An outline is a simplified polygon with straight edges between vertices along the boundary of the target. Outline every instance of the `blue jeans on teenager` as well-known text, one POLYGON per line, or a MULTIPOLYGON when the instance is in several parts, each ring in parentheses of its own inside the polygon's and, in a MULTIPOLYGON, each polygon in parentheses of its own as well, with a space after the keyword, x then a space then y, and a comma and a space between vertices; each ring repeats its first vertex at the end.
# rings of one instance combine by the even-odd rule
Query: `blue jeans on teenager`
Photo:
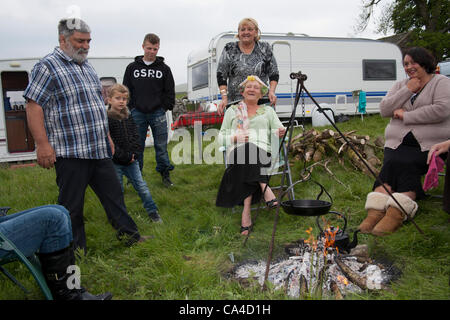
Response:
MULTIPOLYGON (((151 113, 143 113, 135 108, 130 111, 137 126, 139 137, 139 141, 143 149, 145 148, 145 139, 146 141, 148 127, 150 126, 153 138, 156 157, 156 171, 163 175, 167 174, 175 168, 170 162, 169 156, 167 150, 168 132, 166 115, 164 110, 160 108, 151 113)), ((143 168, 143 152, 136 156, 137 158, 141 172, 143 168)))
MULTIPOLYGON (((46 205, 15 213, 0 217, 0 232, 4 234, 24 255, 28 257, 37 252, 42 253, 52 253, 67 248, 72 240, 72 229, 70 216, 68 210, 62 206, 58 205, 46 205)), ((5 256, 7 251, 0 249, 0 257, 5 256)))
POLYGON ((148 213, 154 212, 158 210, 156 205, 152 198, 150 191, 145 181, 142 176, 139 166, 139 162, 135 160, 132 164, 126 165, 114 164, 118 178, 123 190, 123 174, 127 177, 129 181, 137 192, 141 199, 144 207, 148 213))

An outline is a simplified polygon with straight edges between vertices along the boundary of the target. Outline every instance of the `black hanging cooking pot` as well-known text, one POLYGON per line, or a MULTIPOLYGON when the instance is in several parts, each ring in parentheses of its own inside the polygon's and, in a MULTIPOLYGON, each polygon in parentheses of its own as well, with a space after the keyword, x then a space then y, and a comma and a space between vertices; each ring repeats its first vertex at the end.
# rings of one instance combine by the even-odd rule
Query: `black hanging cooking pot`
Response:
MULTIPOLYGON (((320 183, 310 180, 312 182, 318 185, 321 189, 320 193, 315 200, 311 199, 301 200, 290 200, 281 202, 281 206, 286 213, 291 215, 304 216, 318 216, 323 215, 328 213, 332 205, 332 199, 330 195, 320 183), (327 194, 331 202, 325 201, 319 199, 324 192, 327 194)), ((298 183, 301 182, 305 182, 302 180, 300 180, 290 186, 285 192, 286 193, 298 183)))

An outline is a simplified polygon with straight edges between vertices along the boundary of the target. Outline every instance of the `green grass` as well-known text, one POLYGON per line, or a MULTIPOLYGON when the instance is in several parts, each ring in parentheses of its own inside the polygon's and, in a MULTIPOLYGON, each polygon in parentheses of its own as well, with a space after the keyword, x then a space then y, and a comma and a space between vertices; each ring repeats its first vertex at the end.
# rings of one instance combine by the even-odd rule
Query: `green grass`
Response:
MULTIPOLYGON (((127 249, 116 240, 114 231, 107 221, 104 211, 92 190, 88 189, 86 196, 85 213, 88 253, 76 262, 81 267, 82 285, 95 293, 111 291, 116 299, 146 300, 151 299, 290 299, 282 293, 270 288, 263 293, 257 286, 245 287, 225 276, 235 264, 252 259, 267 259, 274 222, 274 211, 262 210, 254 220, 255 226, 245 246, 239 233, 240 217, 240 207, 235 212, 215 207, 215 197, 224 169, 222 164, 205 165, 183 164, 177 165, 171 176, 175 186, 166 190, 154 169, 155 163, 153 147, 145 150, 144 177, 160 210, 164 224, 154 224, 148 219, 137 194, 131 186, 125 185, 125 198, 128 209, 143 235, 153 235, 154 239, 127 249), (234 265, 230 259, 230 254, 234 256, 234 265)), ((403 271, 401 277, 391 285, 391 290, 374 294, 366 293, 345 298, 367 300, 428 299, 449 300, 449 251, 450 235, 448 214, 442 211, 440 199, 430 198, 419 202, 420 208, 414 222, 424 231, 424 235, 420 234, 411 222, 389 237, 378 238, 368 235, 359 235, 359 243, 368 244, 371 256, 387 258, 403 271)), ((58 191, 55 181, 55 171, 36 167, 11 170, 4 164, 0 170, 1 206, 12 206, 11 213, 37 206, 57 202, 58 191)), ((332 210, 344 213, 348 219, 348 229, 355 229, 365 217, 364 206, 366 195, 371 189, 374 179, 354 170, 350 165, 342 166, 336 160, 328 166, 345 186, 339 183, 318 165, 312 172, 313 179, 323 185, 333 198, 332 210)), ((290 216, 281 211, 275 235, 274 258, 282 254, 284 243, 307 237, 305 230, 311 226, 317 234, 315 218, 290 216)), ((15 263, 7 266, 32 292, 27 295, 0 274, 0 299, 43 299, 43 295, 23 265, 15 263)), ((388 120, 376 115, 365 117, 363 122, 358 116, 337 126, 343 131, 357 130, 358 134, 382 135, 388 120)), ((300 183, 295 188, 296 197, 316 195, 319 189, 312 184, 300 183)), ((304 163, 296 162, 292 169, 294 181, 298 179, 304 163)), ((442 184, 430 193, 442 194, 442 184)), ((170 142, 170 151, 177 142, 170 142)))

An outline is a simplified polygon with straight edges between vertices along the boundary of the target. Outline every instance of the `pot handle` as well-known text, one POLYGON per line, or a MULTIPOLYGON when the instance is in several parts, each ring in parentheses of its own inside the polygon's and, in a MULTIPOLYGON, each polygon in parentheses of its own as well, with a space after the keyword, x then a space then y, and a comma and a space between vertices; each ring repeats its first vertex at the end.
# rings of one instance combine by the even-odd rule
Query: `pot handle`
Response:
POLYGON ((318 196, 317 196, 316 200, 319 200, 321 195, 322 195, 324 191, 328 197, 329 197, 331 205, 333 202, 333 200, 331 196, 321 184, 313 180, 309 180, 312 182, 318 185, 321 189, 321 190, 318 196))
POLYGON ((321 190, 317 197, 316 196, 316 200, 319 200, 324 191, 329 198, 330 200, 331 205, 333 202, 333 200, 331 196, 321 184, 309 178, 306 179, 297 181, 291 185, 280 195, 280 199, 284 197, 284 195, 288 193, 295 185, 299 183, 304 182, 310 181, 318 185, 321 189, 321 190))
MULTIPOLYGON (((337 215, 343 218, 344 220, 344 226, 342 230, 342 232, 345 232, 347 225, 347 221, 346 217, 342 214, 338 212, 334 211, 330 211, 327 213, 332 213, 337 215)), ((319 218, 321 216, 317 216, 316 219, 316 223, 321 233, 323 233, 323 230, 320 225, 319 218)))

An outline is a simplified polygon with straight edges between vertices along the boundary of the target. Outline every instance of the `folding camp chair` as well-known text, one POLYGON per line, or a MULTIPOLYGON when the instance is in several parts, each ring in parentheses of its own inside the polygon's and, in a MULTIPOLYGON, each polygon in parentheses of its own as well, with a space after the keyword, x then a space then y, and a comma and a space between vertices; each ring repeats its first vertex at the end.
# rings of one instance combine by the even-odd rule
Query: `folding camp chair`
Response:
MULTIPOLYGON (((5 256, 0 258, 0 271, 9 279, 18 286, 26 293, 28 294, 29 292, 16 278, 3 267, 3 265, 13 262, 19 261, 25 265, 33 276, 47 300, 53 300, 52 295, 48 287, 43 274, 41 268, 39 261, 36 255, 34 254, 30 257, 27 258, 5 235, 0 232, 0 249, 4 250, 9 252, 5 256)), ((11 207, 0 207, 0 216, 4 216, 11 207)))

